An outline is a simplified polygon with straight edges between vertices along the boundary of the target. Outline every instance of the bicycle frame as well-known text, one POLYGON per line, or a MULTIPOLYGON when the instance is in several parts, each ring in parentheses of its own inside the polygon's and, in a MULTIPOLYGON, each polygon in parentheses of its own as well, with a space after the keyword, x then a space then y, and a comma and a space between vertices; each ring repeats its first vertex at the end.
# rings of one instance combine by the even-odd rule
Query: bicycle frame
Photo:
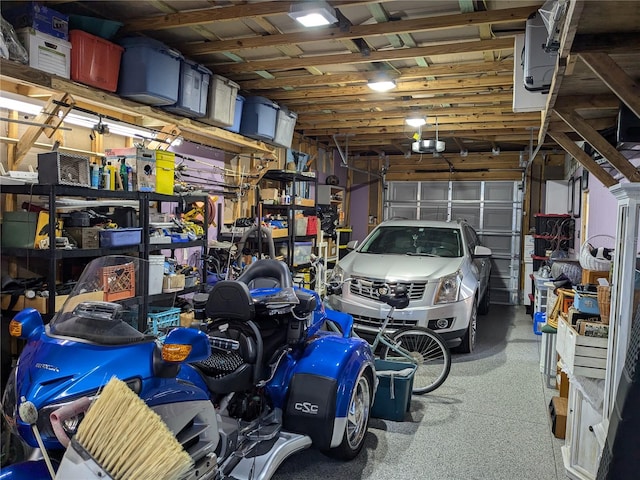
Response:
POLYGON ((412 363, 417 363, 409 352, 397 344, 393 342, 391 338, 387 335, 386 328, 391 319, 393 319, 393 314, 395 310, 395 307, 391 307, 385 319, 381 325, 373 341, 374 342, 369 342, 372 350, 375 353, 380 344, 386 345, 390 349, 402 356, 412 363))

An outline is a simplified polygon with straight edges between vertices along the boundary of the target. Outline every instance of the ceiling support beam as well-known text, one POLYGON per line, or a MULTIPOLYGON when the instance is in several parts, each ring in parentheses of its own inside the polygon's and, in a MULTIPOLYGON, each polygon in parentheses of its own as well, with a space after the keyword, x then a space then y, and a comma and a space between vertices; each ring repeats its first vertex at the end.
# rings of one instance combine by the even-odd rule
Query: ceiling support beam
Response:
POLYGON ((551 131, 547 134, 552 138, 568 153, 572 156, 607 188, 617 184, 616 180, 597 163, 572 140, 564 133, 560 132, 551 131))
POLYGON ((568 110, 561 109, 553 111, 558 116, 597 151, 615 168, 632 182, 640 182, 640 172, 595 129, 576 113, 568 110))
POLYGON ((612 92, 634 112, 636 116, 640 118, 640 84, 630 77, 607 53, 583 53, 579 55, 582 60, 607 86, 612 92))

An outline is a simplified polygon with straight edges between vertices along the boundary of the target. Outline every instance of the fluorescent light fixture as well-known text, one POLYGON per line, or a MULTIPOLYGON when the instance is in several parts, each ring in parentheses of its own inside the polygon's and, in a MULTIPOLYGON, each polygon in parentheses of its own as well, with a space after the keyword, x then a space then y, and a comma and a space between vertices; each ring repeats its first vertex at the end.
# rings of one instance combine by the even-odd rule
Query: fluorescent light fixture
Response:
POLYGON ((4 94, 0 99, 0 107, 8 110, 12 110, 21 112, 26 113, 32 115, 38 115, 42 110, 42 105, 38 105, 33 103, 29 103, 17 100, 11 98, 7 98, 4 94))
POLYGON ((426 119, 423 117, 410 117, 412 118, 407 118, 405 121, 409 126, 417 128, 422 126, 426 124, 426 119))
POLYGON ((338 22, 335 9, 333 9, 326 1, 314 1, 312 2, 301 2, 293 3, 290 8, 289 16, 297 21, 306 27, 313 27, 329 25, 338 22))

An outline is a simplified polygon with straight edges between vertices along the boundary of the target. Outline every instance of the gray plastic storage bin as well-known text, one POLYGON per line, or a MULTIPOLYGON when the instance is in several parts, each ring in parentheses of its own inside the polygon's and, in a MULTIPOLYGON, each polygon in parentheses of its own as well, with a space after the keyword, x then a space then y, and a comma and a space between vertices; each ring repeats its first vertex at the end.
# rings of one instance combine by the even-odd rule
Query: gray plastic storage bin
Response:
POLYGON ((229 127, 233 125, 235 116, 237 94, 239 89, 239 84, 219 75, 213 74, 210 81, 209 87, 207 115, 199 120, 203 122, 212 125, 229 127))
POLYGON ((125 48, 122 56, 118 86, 118 95, 149 105, 170 105, 178 102, 178 95, 182 55, 161 42, 153 39, 141 37, 124 38, 119 44, 125 48))
POLYGON ((202 117, 206 115, 210 78, 213 72, 201 65, 188 59, 182 59, 181 63, 178 95, 178 99, 175 104, 164 108, 167 110, 180 115, 190 117, 202 117))
POLYGON ((259 140, 273 141, 275 134, 277 115, 279 108, 278 104, 264 97, 258 96, 246 97, 244 101, 242 117, 240 127, 240 134, 259 140))
POLYGON ((297 114, 281 106, 277 114, 277 121, 273 143, 277 145, 289 148, 291 147, 295 125, 297 120, 297 114))

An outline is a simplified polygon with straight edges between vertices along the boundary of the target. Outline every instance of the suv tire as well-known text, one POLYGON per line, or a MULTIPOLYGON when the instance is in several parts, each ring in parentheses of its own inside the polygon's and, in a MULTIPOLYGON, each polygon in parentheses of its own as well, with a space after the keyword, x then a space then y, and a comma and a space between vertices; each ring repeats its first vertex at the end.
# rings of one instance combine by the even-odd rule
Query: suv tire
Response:
POLYGON ((489 312, 490 306, 490 290, 488 284, 487 287, 478 307, 478 314, 481 315, 485 315, 489 312))
POLYGON ((475 347, 476 339, 477 315, 477 304, 475 301, 474 304, 469 321, 468 327, 462 339, 462 343, 459 347, 460 352, 465 353, 472 353, 475 347))

